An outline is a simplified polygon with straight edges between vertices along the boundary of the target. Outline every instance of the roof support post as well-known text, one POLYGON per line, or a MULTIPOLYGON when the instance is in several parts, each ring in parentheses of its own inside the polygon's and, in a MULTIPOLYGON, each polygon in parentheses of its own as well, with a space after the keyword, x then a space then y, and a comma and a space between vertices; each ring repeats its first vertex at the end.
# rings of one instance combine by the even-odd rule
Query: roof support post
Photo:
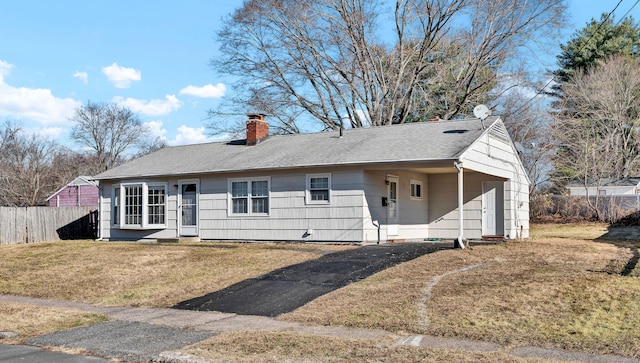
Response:
POLYGON ((454 162, 454 165, 457 170, 457 177, 458 205, 458 220, 459 226, 458 231, 458 236, 455 242, 455 246, 463 249, 465 248, 463 240, 464 230, 463 226, 464 222, 463 214, 464 212, 463 207, 464 203, 464 199, 463 176, 463 169, 462 162, 454 162))
POLYGON ((102 241, 103 239, 103 219, 102 215, 103 207, 103 187, 98 184, 98 224, 96 240, 98 241, 102 241))

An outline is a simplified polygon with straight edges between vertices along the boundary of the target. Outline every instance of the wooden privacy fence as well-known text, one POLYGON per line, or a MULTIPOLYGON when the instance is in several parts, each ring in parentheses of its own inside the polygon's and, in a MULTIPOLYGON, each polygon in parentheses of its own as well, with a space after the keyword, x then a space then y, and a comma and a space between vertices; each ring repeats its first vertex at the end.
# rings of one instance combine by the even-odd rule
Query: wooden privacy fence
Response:
POLYGON ((91 239, 96 238, 97 226, 97 211, 92 211, 91 207, 0 207, 0 244, 15 244, 76 239, 91 239))

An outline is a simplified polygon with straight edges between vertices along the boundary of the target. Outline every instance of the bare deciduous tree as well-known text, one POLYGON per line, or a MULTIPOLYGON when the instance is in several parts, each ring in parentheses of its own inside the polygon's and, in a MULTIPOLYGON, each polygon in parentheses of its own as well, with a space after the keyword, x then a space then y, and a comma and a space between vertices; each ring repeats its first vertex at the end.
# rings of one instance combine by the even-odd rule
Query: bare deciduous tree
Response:
POLYGON ((94 151, 96 158, 96 164, 92 174, 96 174, 118 165, 125 160, 125 153, 143 142, 147 129, 133 113, 128 109, 115 104, 93 103, 89 101, 86 105, 77 108, 74 115, 71 119, 75 124, 72 130, 71 137, 80 144, 94 151))
POLYGON ((555 163, 558 175, 566 179, 581 180, 585 186, 592 185, 606 178, 624 178, 637 175, 640 169, 640 61, 619 55, 613 56, 596 67, 588 70, 576 72, 563 87, 562 111, 556 115, 555 132, 560 147, 555 163))
POLYGON ((6 122, 0 131, 0 205, 39 205, 57 188, 57 178, 51 165, 51 161, 59 150, 55 142, 37 135, 25 135, 19 126, 10 122, 6 122))
MULTIPOLYGON (((428 1, 406 0, 388 1, 338 0, 250 0, 228 18, 223 29, 219 34, 222 56, 211 63, 217 71, 238 77, 236 98, 229 99, 239 113, 254 108, 273 116, 281 132, 298 132, 300 125, 296 122, 302 114, 319 122, 324 128, 357 127, 423 120, 439 114, 442 118, 453 118, 468 111, 480 101, 486 101, 499 76, 508 71, 506 65, 517 55, 519 50, 555 32, 564 24, 564 0, 438 0, 428 1)), ((208 126, 215 131, 221 127, 216 121, 208 126)), ((212 116, 222 115, 224 110, 211 111, 212 116)))
POLYGON ((526 88, 514 88, 500 98, 502 117, 511 137, 515 144, 522 162, 531 182, 529 191, 531 195, 547 188, 550 180, 552 168, 552 158, 556 149, 551 126, 552 122, 551 117, 545 110, 544 100, 538 98, 536 102, 532 102, 530 93, 525 92, 526 88))

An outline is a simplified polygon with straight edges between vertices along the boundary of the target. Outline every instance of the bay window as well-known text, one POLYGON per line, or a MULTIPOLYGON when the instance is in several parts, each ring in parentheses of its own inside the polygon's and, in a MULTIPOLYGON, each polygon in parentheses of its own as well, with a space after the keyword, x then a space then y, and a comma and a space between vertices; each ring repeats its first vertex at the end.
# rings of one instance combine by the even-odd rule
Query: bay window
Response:
POLYGON ((154 183, 140 182, 138 183, 124 183, 115 187, 113 198, 113 217, 114 225, 118 225, 122 229, 149 229, 166 228, 166 209, 167 183, 154 183))

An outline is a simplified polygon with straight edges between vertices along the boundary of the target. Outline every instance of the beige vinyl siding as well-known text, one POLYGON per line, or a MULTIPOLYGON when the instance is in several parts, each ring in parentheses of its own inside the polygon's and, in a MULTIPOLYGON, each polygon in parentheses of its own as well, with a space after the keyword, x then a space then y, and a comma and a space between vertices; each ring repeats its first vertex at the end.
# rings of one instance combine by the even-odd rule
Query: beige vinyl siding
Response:
POLYGON ((101 181, 99 184, 99 204, 98 208, 99 212, 98 219, 98 232, 99 238, 109 239, 111 232, 111 221, 112 223, 111 212, 112 214, 111 206, 112 184, 101 181))
MULTIPOLYGON (((520 226, 522 226, 523 238, 528 238, 529 232, 529 183, 528 178, 517 156, 517 152, 512 143, 495 136, 493 129, 478 139, 461 157, 465 170, 472 170, 502 177, 509 180, 505 183, 505 215, 504 234, 510 238, 520 237, 520 226)), ((494 124, 494 128, 499 126, 494 124)))
POLYGON ((380 225, 380 241, 385 241, 391 238, 395 240, 421 240, 429 236, 428 227, 428 176, 421 173, 403 170, 385 170, 383 171, 364 171, 364 185, 366 206, 363 217, 364 225, 364 240, 370 242, 377 241, 378 231, 372 221, 377 221, 380 225), (387 186, 385 182, 387 175, 398 176, 398 235, 390 237, 387 234, 387 208, 382 206, 382 198, 387 196, 387 186), (422 181, 422 200, 412 200, 410 196, 410 180, 422 181))
POLYGON ((512 239, 529 237, 529 185, 516 180, 512 180, 505 183, 505 236, 512 239), (522 228, 522 237, 520 231, 522 228))
MULTIPOLYGON (((429 237, 434 238, 443 238, 450 239, 458 237, 457 173, 449 174, 435 174, 429 175, 429 237)), ((465 238, 477 239, 482 237, 482 181, 497 181, 502 179, 479 173, 467 171, 464 175, 463 193, 464 205, 463 223, 465 238)))
POLYGON ((489 134, 485 134, 474 143, 461 157, 464 168, 502 177, 506 179, 512 179, 515 172, 523 172, 520 167, 516 152, 511 144, 491 136, 489 134))
MULTIPOLYGON (((199 235, 200 239, 223 240, 294 240, 317 241, 339 241, 358 242, 362 241, 362 219, 364 200, 362 189, 362 171, 348 171, 312 170, 293 173, 282 172, 276 173, 241 173, 204 177, 199 178, 199 235), (270 177, 269 216, 243 216, 229 215, 228 206, 228 182, 230 178, 248 178, 252 177, 270 177), (309 205, 305 203, 306 174, 319 172, 331 174, 331 199, 328 205, 317 204, 309 205), (305 231, 314 230, 311 235, 305 236, 305 231)), ((178 178, 168 180, 167 213, 167 228, 160 230, 125 230, 111 227, 111 196, 112 184, 103 182, 101 186, 102 193, 101 204, 102 237, 111 240, 135 240, 165 238, 173 238, 178 235, 177 220, 178 216, 177 205, 179 191, 172 186, 178 184, 178 178)))
POLYGON ((362 189, 357 187, 362 178, 360 171, 343 171, 313 170, 293 173, 235 174, 201 179, 200 234, 201 239, 226 240, 294 240, 317 241, 362 241, 362 218, 363 198, 362 189), (260 177, 270 177, 269 216, 237 216, 228 214, 228 178, 260 177), (331 195, 330 204, 316 204, 310 205, 305 203, 306 175, 319 172, 331 174, 331 195), (312 230, 311 235, 304 235, 308 230, 312 230))

